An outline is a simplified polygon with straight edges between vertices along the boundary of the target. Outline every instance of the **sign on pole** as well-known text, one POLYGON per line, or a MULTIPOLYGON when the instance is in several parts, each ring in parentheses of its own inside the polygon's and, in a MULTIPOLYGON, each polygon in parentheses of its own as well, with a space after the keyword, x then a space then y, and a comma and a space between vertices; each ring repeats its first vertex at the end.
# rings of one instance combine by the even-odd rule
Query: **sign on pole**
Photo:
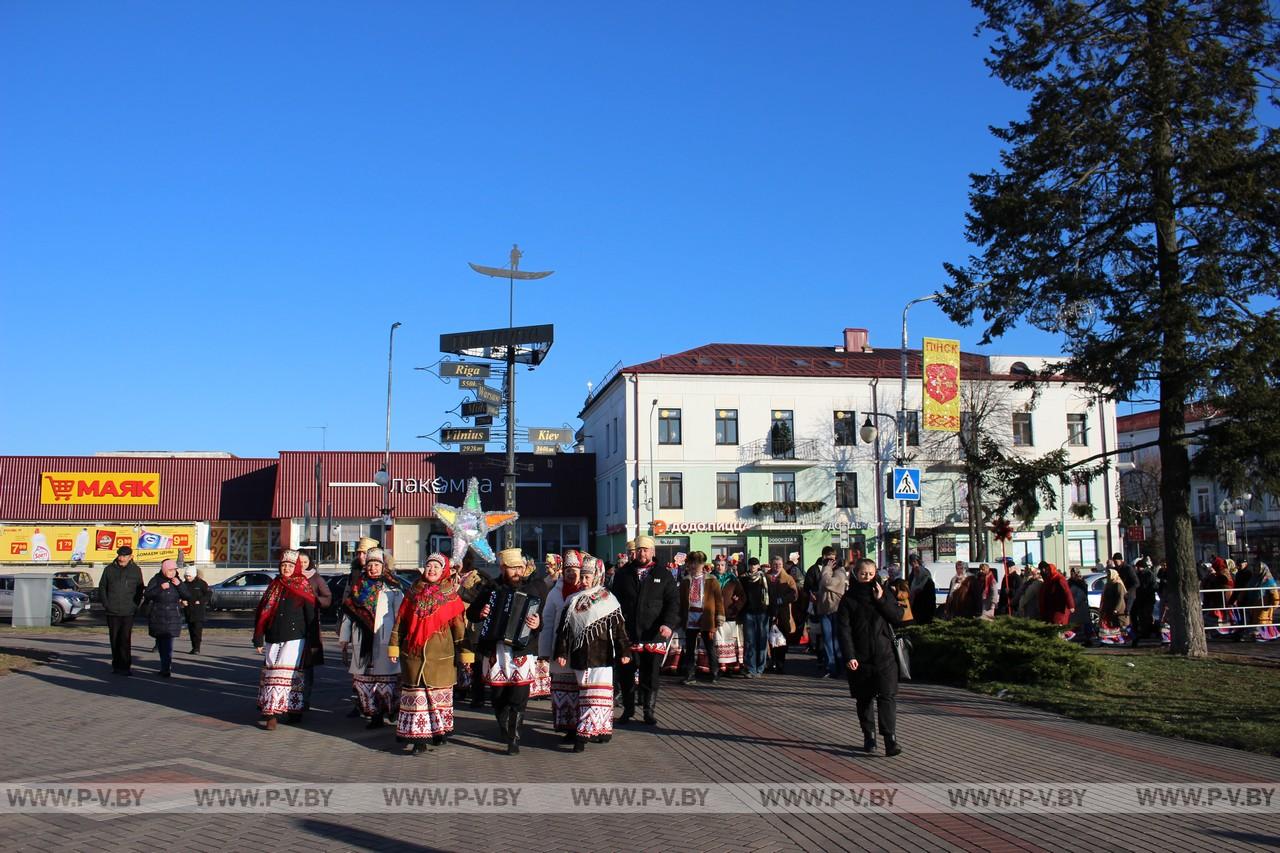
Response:
POLYGON ((490 365, 474 363, 443 361, 440 366, 440 375, 445 378, 467 378, 484 379, 490 376, 490 365))
POLYGON ((494 417, 490 415, 477 415, 473 421, 474 425, 478 427, 485 426, 491 426, 494 421, 494 417))
POLYGON ((495 405, 500 405, 503 401, 503 397, 502 393, 484 384, 481 384, 471 390, 473 390, 478 400, 495 405))
POLYGON ((530 441, 536 444, 545 444, 564 445, 573 443, 573 430, 568 428, 546 428, 530 427, 529 432, 530 441))
POLYGON ((488 442, 489 438, 489 428, 443 428, 440 440, 442 444, 488 442))
POLYGON ((463 402, 461 409, 461 413, 462 417, 467 418, 482 416, 494 416, 498 414, 499 407, 493 404, 481 401, 482 402, 463 402))
POLYGON ((958 340, 927 338, 923 338, 923 359, 922 374, 925 430, 959 432, 961 426, 960 407, 960 345, 958 340))
POLYGON ((485 453, 486 446, 482 443, 464 443, 459 445, 459 452, 462 454, 481 454, 485 453))
POLYGON ((558 445, 540 444, 533 447, 533 451, 534 455, 554 455, 558 453, 558 445))
POLYGON ((894 499, 901 501, 920 501, 920 468, 895 467, 893 475, 894 491, 894 499))

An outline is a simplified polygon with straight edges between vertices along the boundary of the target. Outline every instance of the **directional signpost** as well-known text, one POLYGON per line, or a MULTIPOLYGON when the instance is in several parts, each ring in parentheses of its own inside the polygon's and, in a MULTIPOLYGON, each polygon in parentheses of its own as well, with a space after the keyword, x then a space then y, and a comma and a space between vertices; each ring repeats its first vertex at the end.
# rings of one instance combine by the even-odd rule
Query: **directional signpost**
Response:
POLYGON ((529 429, 529 440, 535 445, 564 445, 571 444, 573 440, 573 430, 569 428, 547 428, 533 427, 529 429))
POLYGON ((462 417, 467 418, 486 416, 492 417, 498 414, 499 408, 497 405, 485 402, 463 402, 461 409, 462 417))
POLYGON ((446 428, 441 430, 440 440, 442 444, 487 442, 489 438, 489 428, 446 428))
POLYGON ((503 403, 503 396, 501 392, 483 384, 481 384, 472 389, 479 401, 499 406, 503 403))
POLYGON ((470 455, 481 454, 485 453, 486 447, 484 443, 463 443, 459 445, 459 451, 461 454, 470 455))
POLYGON ((560 448, 556 445, 537 444, 539 445, 534 445, 533 450, 534 455, 554 455, 558 453, 560 448))
POLYGON ((461 362, 443 361, 440 365, 440 376, 444 378, 452 378, 487 379, 490 375, 491 366, 487 364, 461 362))

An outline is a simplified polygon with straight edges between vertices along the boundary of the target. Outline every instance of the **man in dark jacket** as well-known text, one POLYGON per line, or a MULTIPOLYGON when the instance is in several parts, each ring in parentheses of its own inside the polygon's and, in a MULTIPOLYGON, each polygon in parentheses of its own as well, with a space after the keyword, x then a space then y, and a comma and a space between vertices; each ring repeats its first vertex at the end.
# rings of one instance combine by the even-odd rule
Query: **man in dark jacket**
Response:
POLYGON ((644 722, 650 725, 656 724, 656 702, 659 685, 659 673, 669 640, 679 619, 679 593, 676 581, 670 571, 654 564, 655 542, 650 536, 640 536, 635 541, 635 558, 616 573, 611 593, 619 600, 633 652, 630 663, 618 665, 618 676, 623 702, 623 713, 617 723, 624 724, 634 718, 637 696, 636 673, 639 672, 638 697, 643 708, 644 722))
POLYGON ((128 676, 132 673, 131 641, 134 616, 145 589, 141 568, 132 560, 132 550, 128 545, 117 548, 117 558, 104 569, 98 586, 100 599, 105 611, 112 653, 112 673, 128 676))
POLYGON ((909 598, 914 624, 929 624, 933 622, 936 614, 936 588, 931 574, 922 564, 919 556, 913 554, 909 559, 909 568, 907 578, 909 585, 909 598))
POLYGON ((476 651, 486 660, 486 679, 492 692, 492 702, 500 733, 509 755, 519 754, 518 742, 525 709, 536 673, 542 605, 546 602, 548 591, 545 580, 525 576, 525 560, 519 548, 501 550, 498 555, 502 574, 487 596, 477 597, 467 609, 467 618, 482 624, 476 651), (529 636, 508 644, 499 637, 497 629, 503 627, 495 620, 491 627, 496 630, 486 631, 491 619, 498 620, 505 614, 512 619, 517 618, 513 609, 516 591, 537 599, 537 612, 530 611, 525 620, 529 636))
POLYGON ((1121 579, 1126 591, 1125 601, 1127 614, 1132 612, 1133 599, 1136 595, 1138 587, 1138 577, 1134 568, 1125 561, 1122 554, 1116 552, 1112 557, 1112 562, 1121 579))
POLYGON ((851 695, 855 698, 858 716, 864 737, 864 750, 870 752, 875 749, 876 722, 885 739, 885 755, 892 756, 901 753, 896 737, 896 696, 898 681, 898 664, 894 644, 894 629, 902 620, 903 612, 892 593, 886 591, 878 579, 875 562, 863 558, 855 565, 855 574, 837 610, 837 635, 845 660, 851 695), (877 704, 876 719, 872 716, 871 707, 873 701, 877 704))

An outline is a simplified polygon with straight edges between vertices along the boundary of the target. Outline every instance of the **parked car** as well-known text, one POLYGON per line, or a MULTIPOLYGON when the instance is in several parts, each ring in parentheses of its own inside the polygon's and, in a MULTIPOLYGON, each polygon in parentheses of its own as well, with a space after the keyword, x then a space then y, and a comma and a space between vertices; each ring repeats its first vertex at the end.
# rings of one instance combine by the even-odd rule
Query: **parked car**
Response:
POLYGON ((77 591, 88 595, 91 602, 99 600, 98 586, 93 582, 92 577, 88 572, 80 570, 65 570, 54 573, 55 583, 59 588, 77 591), (71 586, 60 584, 59 580, 70 581, 71 586))
POLYGON ((235 610, 254 609, 268 586, 278 573, 276 570, 255 569, 239 573, 219 583, 211 585, 211 609, 216 610, 235 610))
POLYGON ((327 574, 323 576, 332 594, 332 602, 329 607, 321 610, 321 621, 338 621, 341 603, 346 591, 350 573, 343 572, 334 574, 327 574))
MULTIPOLYGON (((50 618, 51 624, 56 625, 72 620, 88 610, 90 606, 89 596, 76 590, 58 588, 56 577, 53 591, 50 618)), ((0 577, 0 615, 11 620, 14 604, 15 575, 5 575, 0 577)))

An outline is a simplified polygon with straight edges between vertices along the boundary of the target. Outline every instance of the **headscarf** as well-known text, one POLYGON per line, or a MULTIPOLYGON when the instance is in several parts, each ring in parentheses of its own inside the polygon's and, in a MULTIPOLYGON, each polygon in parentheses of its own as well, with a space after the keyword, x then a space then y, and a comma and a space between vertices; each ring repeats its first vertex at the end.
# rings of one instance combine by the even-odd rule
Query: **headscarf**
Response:
POLYGON ((457 593, 457 588, 449 576, 449 561, 441 555, 433 554, 431 559, 438 556, 443 560, 444 570, 440 580, 436 582, 427 581, 425 574, 415 583, 402 602, 397 618, 401 628, 402 645, 404 653, 415 656, 419 655, 429 639, 464 613, 465 605, 457 593))
POLYGON ((725 567, 724 571, 710 571, 709 573, 715 576, 722 589, 726 587, 730 581, 735 581, 737 577, 727 558, 724 563, 725 567))
POLYGON ((579 592, 566 601, 564 621, 561 630, 565 632, 571 650, 577 650, 586 643, 610 632, 616 624, 624 621, 619 601, 603 586, 593 586, 579 592))
POLYGON ((288 577, 278 576, 271 581, 260 600, 255 618, 255 637, 263 637, 274 619, 285 596, 291 596, 304 603, 316 604, 316 598, 310 581, 296 571, 288 577))
POLYGON ((401 581, 390 571, 385 554, 381 549, 371 549, 366 556, 366 565, 355 579, 348 587, 342 603, 342 609, 345 614, 364 629, 361 633, 361 657, 366 658, 371 654, 373 640, 376 629, 374 625, 379 597, 386 586, 400 591, 403 587, 401 581), (378 562, 384 566, 380 577, 370 577, 367 566, 369 562, 378 562))

